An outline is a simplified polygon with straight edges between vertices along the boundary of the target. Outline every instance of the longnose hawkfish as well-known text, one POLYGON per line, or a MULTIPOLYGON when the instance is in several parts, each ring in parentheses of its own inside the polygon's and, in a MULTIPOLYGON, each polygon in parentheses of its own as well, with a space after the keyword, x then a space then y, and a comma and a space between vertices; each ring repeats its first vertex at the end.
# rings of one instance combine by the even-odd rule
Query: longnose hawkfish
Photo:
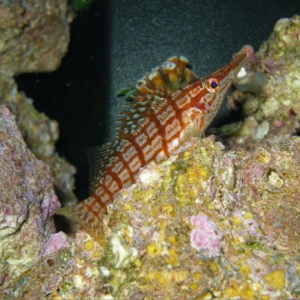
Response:
POLYGON ((137 91, 130 111, 123 113, 124 117, 120 120, 121 124, 118 130, 116 141, 89 150, 90 170, 90 196, 83 201, 71 206, 60 208, 56 213, 67 217, 77 222, 88 233, 95 237, 104 246, 105 242, 102 226, 102 219, 107 210, 107 206, 112 202, 120 190, 129 186, 135 182, 135 178, 140 168, 152 161, 159 163, 167 159, 172 151, 184 143, 192 136, 202 136, 204 132, 217 113, 228 90, 247 58, 246 53, 240 53, 232 62, 208 76, 198 79, 185 67, 187 63, 186 59, 175 57, 168 60, 164 73, 152 72, 137 84, 137 91), (178 88, 172 92, 167 91, 176 88, 178 73, 185 73, 184 80, 193 82, 178 88), (169 82, 163 85, 164 80, 169 82), (164 89, 159 88, 164 85, 164 89))

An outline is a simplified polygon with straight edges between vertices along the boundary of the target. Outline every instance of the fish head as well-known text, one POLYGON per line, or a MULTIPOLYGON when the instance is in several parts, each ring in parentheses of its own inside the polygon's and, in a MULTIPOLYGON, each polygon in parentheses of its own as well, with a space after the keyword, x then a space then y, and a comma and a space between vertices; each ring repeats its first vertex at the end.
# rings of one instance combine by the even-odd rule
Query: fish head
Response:
POLYGON ((230 87, 246 60, 248 56, 244 53, 239 55, 227 65, 207 76, 199 79, 195 84, 199 84, 201 87, 199 95, 201 97, 195 97, 194 107, 201 111, 205 116, 204 127, 203 129, 204 131, 215 117, 230 87))

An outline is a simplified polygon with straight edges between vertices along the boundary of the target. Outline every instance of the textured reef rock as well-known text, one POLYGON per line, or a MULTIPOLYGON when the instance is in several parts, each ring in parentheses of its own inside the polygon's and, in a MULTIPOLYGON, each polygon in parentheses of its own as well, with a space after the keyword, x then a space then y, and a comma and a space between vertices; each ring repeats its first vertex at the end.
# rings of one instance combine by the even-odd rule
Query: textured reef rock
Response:
MULTIPOLYGON (((48 297, 53 299, 92 298, 115 299, 279 299, 298 299, 300 294, 300 239, 299 235, 300 213, 299 183, 300 173, 300 138, 291 136, 297 129, 299 117, 299 16, 278 21, 268 42, 264 43, 258 55, 247 45, 250 60, 236 82, 241 91, 236 91, 229 100, 229 107, 242 106, 245 121, 223 127, 222 132, 228 135, 228 150, 212 136, 201 140, 193 139, 179 149, 165 162, 159 165, 152 163, 140 170, 136 183, 129 188, 122 190, 104 218, 104 233, 108 243, 105 249, 83 231, 78 232, 75 239, 71 239, 61 232, 52 235, 40 250, 41 256, 30 270, 20 276, 2 292, 5 299, 36 299, 48 297)), ((139 97, 144 97, 142 80, 137 87, 139 97)), ((161 69, 156 69, 150 76, 160 79, 161 69)), ((171 77, 175 73, 170 69, 171 77)))
POLYGON ((136 185, 124 191, 111 208, 106 219, 108 244, 100 269, 103 279, 113 295, 118 298, 147 298, 193 299, 201 296, 207 299, 214 296, 224 299, 234 298, 247 299, 273 299, 290 298, 300 291, 300 241, 299 237, 300 203, 298 192, 300 165, 300 138, 276 138, 267 142, 253 152, 239 151, 232 151, 225 153, 223 145, 214 141, 213 136, 202 140, 193 139, 161 166, 148 166, 142 172, 136 185))
POLYGON ((220 131, 229 137, 226 141, 229 148, 242 147, 250 149, 255 147, 255 145, 271 137, 276 136, 292 135, 300 129, 299 121, 300 117, 300 49, 299 45, 300 31, 300 16, 295 16, 290 19, 282 19, 277 22, 271 35, 268 41, 264 42, 257 53, 255 54, 250 46, 246 46, 250 58, 248 63, 245 67, 244 73, 236 82, 239 89, 229 98, 228 105, 229 109, 236 109, 240 106, 245 119, 237 123, 226 125, 220 131))
POLYGON ((55 229, 53 222, 50 218, 54 212, 60 205, 53 189, 53 173, 49 166, 36 158, 27 147, 15 122, 14 118, 6 107, 0 105, 0 195, 0 267, 0 286, 6 286, 10 281, 29 269, 37 260, 40 256, 40 251, 55 229))
POLYGON ((71 19, 68 20, 67 1, 55 0, 48 0, 44 1, 36 0, 27 0, 23 1, 17 0, 12 0, 8 1, 1 1, 0 6, 0 59, 1 71, 6 74, 14 75, 29 72, 47 72, 55 70, 60 64, 62 58, 67 50, 69 39, 69 28, 68 24, 71 19))
POLYGON ((16 121, 28 146, 38 158, 48 163, 55 172, 55 187, 64 203, 73 203, 77 200, 73 193, 75 168, 57 154, 54 146, 59 135, 58 124, 34 108, 32 99, 27 98, 25 94, 19 92, 13 76, 24 72, 47 72, 55 70, 59 65, 67 50, 69 39, 69 24, 72 20, 72 14, 68 11, 67 0, 43 0, 21 1, 15 0, 0 2, 0 104, 5 104, 16 117, 16 121))
POLYGON ((98 244, 83 232, 78 233, 75 240, 67 237, 64 233, 60 232, 51 236, 51 240, 48 242, 43 250, 43 255, 35 265, 27 272, 18 278, 11 287, 3 291, 1 297, 8 299, 45 299, 47 295, 51 299, 100 299, 104 295, 101 291, 104 283, 100 275, 99 262, 102 253, 98 244), (34 283, 34 289, 32 288, 34 283))
POLYGON ((26 72, 48 72, 56 69, 59 65, 68 48, 69 38, 69 23, 72 19, 72 14, 68 12, 67 1, 49 0, 43 1, 37 0, 13 1, 0 1, 0 104, 2 104, 0 112, 1 148, 0 162, 1 166, 0 187, 1 192, 0 225, 0 288, 5 287, 15 278, 29 269, 40 256, 40 251, 50 236, 55 230, 53 223, 49 219, 55 209, 59 207, 59 203, 54 193, 52 184, 54 173, 49 166, 36 158, 48 163, 55 172, 55 188, 66 201, 72 202, 76 201, 73 191, 75 168, 68 163, 55 152, 54 145, 59 135, 57 122, 51 120, 46 116, 36 111, 32 104, 33 101, 18 91, 13 76, 26 72), (15 121, 10 112, 16 116, 15 121), (30 148, 34 155, 26 148, 30 148))
POLYGON ((273 138, 250 153, 243 150, 225 152, 224 146, 211 137, 201 140, 193 139, 178 151, 167 161, 160 165, 150 164, 140 171, 137 183, 122 192, 108 211, 104 221, 107 246, 104 250, 84 232, 79 232, 74 240, 61 233, 53 235, 43 250, 43 258, 27 273, 19 277, 17 284, 5 290, 6 298, 21 297, 25 299, 41 298, 47 295, 56 299, 96 297, 110 299, 162 299, 168 297, 172 299, 210 299, 217 297, 224 299, 295 299, 300 292, 300 260, 299 217, 300 203, 298 193, 300 166, 300 138, 273 138), (38 288, 31 290, 32 282, 39 282, 38 288))

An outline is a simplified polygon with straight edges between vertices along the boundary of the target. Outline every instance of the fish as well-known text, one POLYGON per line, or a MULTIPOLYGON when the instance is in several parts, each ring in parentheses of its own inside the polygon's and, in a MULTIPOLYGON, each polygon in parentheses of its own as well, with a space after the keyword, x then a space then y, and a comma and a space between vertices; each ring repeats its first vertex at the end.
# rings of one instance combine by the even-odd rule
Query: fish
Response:
POLYGON ((183 58, 174 57, 168 60, 163 74, 157 68, 137 83, 137 90, 134 96, 134 101, 130 104, 131 109, 121 114, 120 125, 117 131, 116 140, 98 147, 94 147, 88 150, 90 169, 90 196, 86 199, 73 205, 59 208, 55 214, 63 215, 78 223, 85 231, 96 239, 104 247, 106 243, 103 231, 103 217, 107 211, 108 205, 112 203, 122 189, 129 187, 135 182, 136 176, 140 169, 152 161, 159 163, 166 160, 175 149, 182 145, 192 137, 202 137, 204 132, 216 115, 231 85, 247 58, 247 54, 241 52, 227 65, 207 76, 197 79, 194 74, 186 69, 187 61, 183 58), (178 76, 178 72, 185 76, 178 76))

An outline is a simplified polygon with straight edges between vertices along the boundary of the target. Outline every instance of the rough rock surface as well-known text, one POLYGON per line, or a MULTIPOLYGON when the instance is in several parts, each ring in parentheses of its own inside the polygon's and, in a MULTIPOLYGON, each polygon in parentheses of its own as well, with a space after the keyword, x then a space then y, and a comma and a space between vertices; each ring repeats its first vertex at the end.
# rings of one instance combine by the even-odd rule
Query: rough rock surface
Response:
POLYGON ((56 209, 60 206, 59 202, 54 192, 52 183, 53 179, 53 173, 49 166, 43 162, 37 159, 27 147, 15 122, 15 119, 6 107, 0 105, 0 195, 0 267, 0 285, 5 286, 18 276, 29 269, 36 261, 40 256, 40 252, 45 243, 49 238, 51 233, 55 232, 55 228, 51 217, 56 209))
POLYGON ((55 151, 55 143, 60 135, 57 122, 49 119, 46 115, 37 111, 33 105, 33 101, 24 94, 19 92, 13 76, 25 72, 48 72, 56 69, 67 51, 70 37, 69 24, 72 20, 72 14, 68 11, 67 0, 48 0, 44 1, 36 0, 14 0, 0 2, 0 104, 5 104, 16 117, 16 121, 28 146, 38 158, 48 163, 55 172, 55 187, 60 196, 60 200, 66 203, 76 203, 76 198, 73 192, 75 168, 58 155, 55 151))
POLYGON ((21 73, 38 71, 39 72, 47 72, 55 70, 60 64, 62 58, 66 53, 69 41, 69 31, 67 9, 67 1, 55 0, 47 0, 43 1, 37 0, 11 0, 9 1, 1 1, 0 6, 0 59, 1 71, 6 74, 15 75, 21 73))
POLYGON ((300 16, 295 15, 290 19, 281 19, 275 24, 274 29, 268 40, 262 44, 259 50, 255 55, 251 46, 247 46, 249 54, 249 60, 245 67, 245 75, 236 81, 237 86, 240 90, 235 91, 229 98, 227 104, 230 109, 236 109, 240 108, 241 115, 245 116, 244 120, 236 123, 225 125, 220 131, 227 136, 226 143, 230 149, 241 147, 248 149, 253 149, 258 144, 265 140, 275 136, 293 135, 300 130, 300 51, 299 43, 300 31, 300 16))
POLYGON ((224 299, 287 299, 296 298, 300 291, 300 263, 299 256, 300 242, 298 231, 300 202, 297 196, 299 182, 295 174, 299 174, 300 138, 275 138, 261 145, 259 149, 248 153, 244 150, 225 152, 223 146, 211 137, 200 140, 194 138, 162 165, 150 164, 141 170, 136 184, 123 191, 110 208, 104 221, 107 246, 104 250, 84 232, 78 232, 75 241, 60 234, 52 238, 43 251, 44 255, 31 270, 19 278, 17 284, 4 291, 8 299, 19 296, 23 299, 42 298, 46 296, 60 298, 74 298, 98 297, 122 299, 162 299, 168 297, 172 299, 210 299, 217 297, 224 299), (31 290, 32 282, 39 282, 39 288, 31 290))
POLYGON ((102 263, 102 274, 113 296, 121 298, 131 298, 137 295, 158 298, 164 297, 190 299, 206 295, 210 297, 214 296, 226 299, 237 297, 241 299, 269 297, 270 299, 291 298, 300 287, 299 260, 300 242, 298 229, 300 218, 300 202, 297 196, 300 152, 300 138, 275 138, 262 146, 254 152, 232 151, 225 153, 222 144, 215 142, 213 136, 202 140, 194 139, 185 146, 176 158, 174 156, 162 166, 149 166, 145 168, 136 185, 124 191, 108 213, 107 224, 108 245, 102 263), (145 171, 153 181, 145 180, 145 171))

